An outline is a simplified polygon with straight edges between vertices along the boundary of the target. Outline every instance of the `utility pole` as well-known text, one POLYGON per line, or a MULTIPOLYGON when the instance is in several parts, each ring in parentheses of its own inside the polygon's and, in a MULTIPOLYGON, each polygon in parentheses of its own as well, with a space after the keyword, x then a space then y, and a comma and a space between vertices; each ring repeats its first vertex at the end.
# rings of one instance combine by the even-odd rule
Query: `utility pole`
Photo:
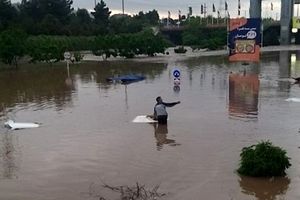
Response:
POLYGON ((204 18, 206 18, 207 19, 206 22, 206 26, 207 26, 209 22, 208 19, 207 15, 206 16, 207 12, 207 7, 205 3, 204 5, 204 18))
POLYGON ((295 1, 291 0, 282 0, 281 3, 281 17, 280 19, 281 23, 280 42, 281 45, 289 45, 291 42, 291 32, 290 34, 291 26, 291 19, 293 16, 293 8, 294 4, 292 3, 295 1))
POLYGON ((96 8, 96 0, 94 0, 95 6, 96 8))
POLYGON ((122 12, 124 16, 124 0, 122 0, 122 12))

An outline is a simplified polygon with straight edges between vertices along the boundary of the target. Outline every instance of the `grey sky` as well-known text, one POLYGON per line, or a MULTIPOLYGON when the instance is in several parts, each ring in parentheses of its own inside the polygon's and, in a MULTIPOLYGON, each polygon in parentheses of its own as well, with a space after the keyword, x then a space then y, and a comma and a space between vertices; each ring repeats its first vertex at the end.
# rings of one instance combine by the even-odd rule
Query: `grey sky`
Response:
MULTIPOLYGON (((207 11, 210 15, 212 12, 212 4, 214 3, 216 9, 224 9, 225 0, 124 0, 125 4, 125 13, 135 14, 142 10, 143 12, 149 11, 155 9, 159 12, 160 16, 167 16, 168 11, 172 12, 171 13, 172 17, 176 18, 178 14, 178 10, 181 10, 182 14, 186 14, 188 12, 188 8, 190 5, 193 9, 193 15, 200 15, 200 5, 206 3, 207 7, 207 11)), ((262 4, 263 10, 263 15, 270 15, 278 13, 280 9, 280 0, 264 0, 262 4), (273 12, 270 9, 272 1, 274 8, 273 12)), ((115 13, 121 12, 122 8, 122 0, 104 0, 109 8, 115 13)), ((73 0, 73 4, 75 8, 78 7, 82 8, 82 7, 90 9, 94 8, 94 0, 73 0)), ((231 16, 237 16, 238 0, 227 0, 231 16)), ((248 15, 250 0, 241 0, 241 15, 248 15)))
MULTIPOLYGON (((167 16, 169 10, 172 18, 177 18, 178 14, 178 10, 181 10, 182 14, 187 14, 189 5, 193 8, 193 15, 200 15, 200 5, 206 3, 208 15, 212 13, 212 4, 214 4, 217 10, 224 9, 225 0, 124 0, 125 4, 125 12, 131 14, 136 14, 140 11, 148 12, 149 11, 155 9, 160 13, 160 17, 167 16)), ((280 0, 264 0, 262 3, 262 13, 264 17, 269 17, 271 16, 275 18, 276 15, 280 16, 280 0), (271 1, 273 4, 275 10, 271 11, 271 1)), ((95 0, 77 0, 73 0, 73 8, 85 8, 91 10, 94 8, 95 0)), ((104 0, 104 1, 113 13, 120 13, 122 9, 122 0, 104 0)), ((227 0, 228 5, 230 14, 232 17, 236 17, 237 15, 238 0, 227 0)), ((250 0, 241 0, 241 15, 248 17, 250 0)), ((12 2, 17 2, 21 0, 12 0, 12 2)), ((221 10, 221 15, 225 12, 221 10)), ((96 0, 98 2, 101 0, 96 0)))

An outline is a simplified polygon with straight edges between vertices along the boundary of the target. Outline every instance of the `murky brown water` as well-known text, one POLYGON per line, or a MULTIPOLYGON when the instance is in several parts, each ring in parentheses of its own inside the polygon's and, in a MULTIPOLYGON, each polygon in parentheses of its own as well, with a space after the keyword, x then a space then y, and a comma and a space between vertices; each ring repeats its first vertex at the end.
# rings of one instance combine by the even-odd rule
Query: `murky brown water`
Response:
POLYGON ((40 200, 64 200, 99 199, 100 194, 108 198, 115 196, 101 187, 102 182, 115 186, 122 185, 133 185, 137 182, 151 188, 159 184, 159 191, 168 194, 164 199, 180 200, 211 199, 236 199, 240 200, 257 199, 300 199, 300 136, 299 129, 300 103, 286 102, 289 97, 300 97, 300 86, 291 84, 287 78, 291 76, 300 76, 300 61, 296 53, 283 52, 279 53, 265 54, 260 64, 254 65, 228 64, 225 58, 203 58, 163 63, 122 62, 94 63, 83 63, 78 66, 71 66, 69 77, 65 66, 44 67, 38 66, 24 67, 19 71, 0 71, 1 130, 0 139, 0 199, 11 200, 21 199, 40 200), (244 147, 262 140, 268 140, 286 149, 293 165, 287 172, 287 177, 271 179, 256 179, 239 176, 235 171, 238 167, 240 150, 244 147), (150 124, 135 124, 130 121, 137 115, 152 113, 155 99, 159 94, 166 101, 174 101, 181 100, 181 104, 169 109, 170 120, 167 127, 156 127, 150 124), (125 73, 144 74, 147 80, 127 85, 105 83, 105 78, 111 75, 125 73), (7 131, 2 124, 9 118, 19 121, 36 122, 43 123, 40 128, 27 130, 7 131), (180 88, 174 88, 172 70, 175 66, 181 70, 182 75, 180 88))

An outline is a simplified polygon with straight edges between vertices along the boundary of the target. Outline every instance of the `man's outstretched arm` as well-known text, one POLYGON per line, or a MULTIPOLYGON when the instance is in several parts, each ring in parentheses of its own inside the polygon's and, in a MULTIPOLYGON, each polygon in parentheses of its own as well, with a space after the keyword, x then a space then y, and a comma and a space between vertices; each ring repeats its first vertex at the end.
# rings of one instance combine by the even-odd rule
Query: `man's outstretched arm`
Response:
POLYGON ((167 107, 171 107, 175 106, 175 105, 180 103, 180 101, 176 101, 178 102, 167 103, 163 102, 163 106, 164 105, 167 107))

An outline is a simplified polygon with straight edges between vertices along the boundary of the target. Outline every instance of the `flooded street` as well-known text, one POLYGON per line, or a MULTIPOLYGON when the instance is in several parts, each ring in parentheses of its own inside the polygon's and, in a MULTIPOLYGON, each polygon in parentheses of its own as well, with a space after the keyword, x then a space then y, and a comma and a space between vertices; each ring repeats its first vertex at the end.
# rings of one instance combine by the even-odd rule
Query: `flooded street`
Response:
POLYGON ((69 74, 64 64, 52 67, 30 66, 23 67, 18 71, 0 71, 0 78, 0 132, 0 199, 11 200, 21 199, 40 200, 97 200, 102 196, 108 199, 116 199, 116 194, 106 190, 101 185, 105 183, 113 186, 142 184, 151 189, 159 184, 159 192, 167 193, 163 199, 174 200, 216 199, 241 200, 285 199, 289 200, 300 199, 300 117, 300 103, 285 101, 289 98, 300 98, 300 87, 288 78, 300 76, 300 52, 283 52, 264 53, 260 64, 243 65, 239 63, 228 63, 225 57, 204 57, 178 61, 174 60, 156 63, 134 61, 88 62, 70 66, 69 74), (268 140, 286 150, 292 164, 284 178, 258 179, 240 176, 236 173, 242 148, 256 143, 262 140, 268 140), (131 123, 135 116, 140 115, 152 114, 156 96, 161 96, 166 102, 181 101, 179 105, 168 109, 169 119, 167 128, 144 123, 131 123), (147 76, 145 80, 127 85, 106 83, 106 78, 114 75, 134 74, 147 76), (11 118, 17 122, 37 122, 42 124, 40 128, 9 131, 4 126, 4 122, 11 118), (181 83, 179 87, 174 86, 172 71, 175 67, 181 71, 181 83))

